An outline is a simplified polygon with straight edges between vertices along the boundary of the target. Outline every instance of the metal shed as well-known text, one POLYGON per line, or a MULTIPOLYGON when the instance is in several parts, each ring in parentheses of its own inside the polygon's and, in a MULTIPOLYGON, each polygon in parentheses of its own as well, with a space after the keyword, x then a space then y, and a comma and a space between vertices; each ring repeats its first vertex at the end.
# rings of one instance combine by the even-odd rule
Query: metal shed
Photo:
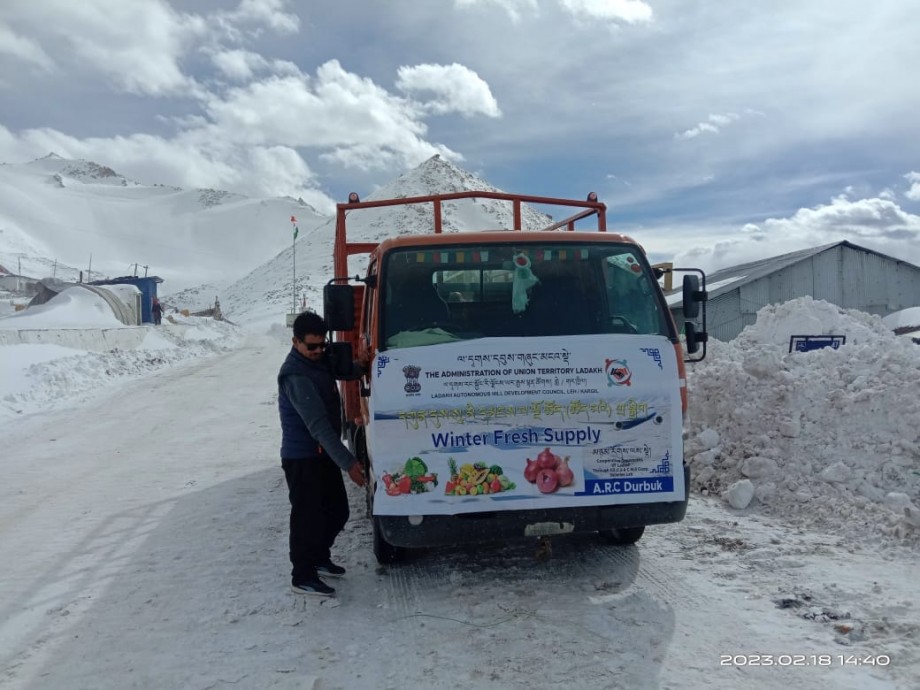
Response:
POLYGON ((126 284, 132 285, 138 288, 142 294, 141 305, 142 309, 141 314, 141 323, 153 323, 152 305, 154 297, 157 297, 157 285, 163 282, 163 279, 157 276, 146 276, 142 277, 134 276, 125 276, 104 280, 92 281, 89 285, 97 285, 101 286, 105 285, 126 284))
MULTIPOLYGON (((901 309, 920 305, 920 267, 846 241, 842 241, 716 271, 707 276, 708 303, 707 308, 707 329, 711 337, 724 341, 733 340, 746 326, 755 323, 757 312, 766 305, 781 303, 798 297, 809 296, 846 308, 884 316, 901 309)), ((676 323, 683 329, 680 291, 669 294, 668 304, 676 323)))

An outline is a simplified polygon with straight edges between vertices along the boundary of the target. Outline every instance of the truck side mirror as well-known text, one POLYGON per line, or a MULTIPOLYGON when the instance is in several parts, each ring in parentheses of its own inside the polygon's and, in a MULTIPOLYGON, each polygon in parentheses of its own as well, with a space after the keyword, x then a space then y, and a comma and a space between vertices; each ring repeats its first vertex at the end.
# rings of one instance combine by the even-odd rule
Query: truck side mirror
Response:
MULTIPOLYGON (((688 354, 696 353, 700 348, 701 343, 705 345, 708 341, 708 335, 705 331, 697 330, 697 326, 691 322, 684 323, 685 342, 686 349, 688 354)), ((700 361, 705 358, 706 351, 704 347, 702 356, 699 359, 687 360, 684 361, 700 361)))
POLYGON ((691 322, 686 322, 684 325, 685 339, 685 346, 688 354, 693 354, 699 350, 699 342, 697 338, 697 333, 695 324, 691 322))
POLYGON ((705 298, 704 294, 700 292, 700 284, 699 277, 695 275, 686 275, 683 277, 682 290, 682 311, 686 319, 694 319, 698 317, 700 308, 700 304, 705 298))
POLYGON ((338 378, 347 376, 352 373, 353 363, 353 349, 351 343, 344 341, 330 343, 327 353, 332 364, 333 375, 338 378))
POLYGON ((353 329, 355 324, 354 311, 354 290, 349 284, 327 284, 324 288, 323 296, 324 302, 324 318, 330 331, 349 331, 353 329))

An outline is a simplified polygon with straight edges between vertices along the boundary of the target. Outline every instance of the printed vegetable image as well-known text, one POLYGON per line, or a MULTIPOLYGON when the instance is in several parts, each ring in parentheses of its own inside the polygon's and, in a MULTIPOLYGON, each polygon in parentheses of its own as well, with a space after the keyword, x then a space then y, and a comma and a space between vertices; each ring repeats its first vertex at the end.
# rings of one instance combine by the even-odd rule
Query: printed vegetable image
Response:
POLYGON ((472 464, 468 463, 458 467, 454 459, 449 459, 450 478, 445 487, 445 494, 455 496, 474 496, 499 493, 512 490, 517 487, 504 473, 503 468, 497 465, 487 466, 483 463, 479 462, 472 464))
POLYGON ((574 473, 568 465, 569 457, 561 457, 555 454, 547 447, 537 455, 535 461, 527 457, 524 473, 525 479, 529 482, 535 484, 539 491, 546 494, 555 492, 558 488, 572 485, 574 481, 574 473))
POLYGON ((382 476, 386 492, 389 496, 397 496, 407 494, 420 494, 430 491, 438 485, 437 474, 428 472, 427 465, 419 457, 414 457, 407 460, 401 471, 390 473, 385 472, 382 476))

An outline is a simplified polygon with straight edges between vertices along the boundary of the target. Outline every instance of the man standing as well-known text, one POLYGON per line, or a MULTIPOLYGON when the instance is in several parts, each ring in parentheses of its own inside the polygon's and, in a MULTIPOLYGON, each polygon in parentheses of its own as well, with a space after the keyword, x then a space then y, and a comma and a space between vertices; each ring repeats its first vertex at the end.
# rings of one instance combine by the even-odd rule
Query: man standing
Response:
MULTIPOLYGON (((324 582, 321 577, 340 577, 346 573, 344 568, 332 562, 330 549, 350 516, 342 471, 346 471, 355 485, 364 486, 366 482, 362 465, 341 441, 341 418, 339 393, 326 350, 327 324, 321 316, 312 312, 303 312, 293 322, 292 348, 278 373, 279 409, 282 432, 281 456, 291 503, 290 526, 290 559, 292 563, 292 588, 297 593, 332 597, 336 591, 324 582)), ((363 353, 344 380, 359 379, 366 371, 369 353, 363 353)))
POLYGON ((157 297, 153 297, 152 306, 152 313, 155 325, 160 325, 162 317, 162 306, 160 302, 157 297))

